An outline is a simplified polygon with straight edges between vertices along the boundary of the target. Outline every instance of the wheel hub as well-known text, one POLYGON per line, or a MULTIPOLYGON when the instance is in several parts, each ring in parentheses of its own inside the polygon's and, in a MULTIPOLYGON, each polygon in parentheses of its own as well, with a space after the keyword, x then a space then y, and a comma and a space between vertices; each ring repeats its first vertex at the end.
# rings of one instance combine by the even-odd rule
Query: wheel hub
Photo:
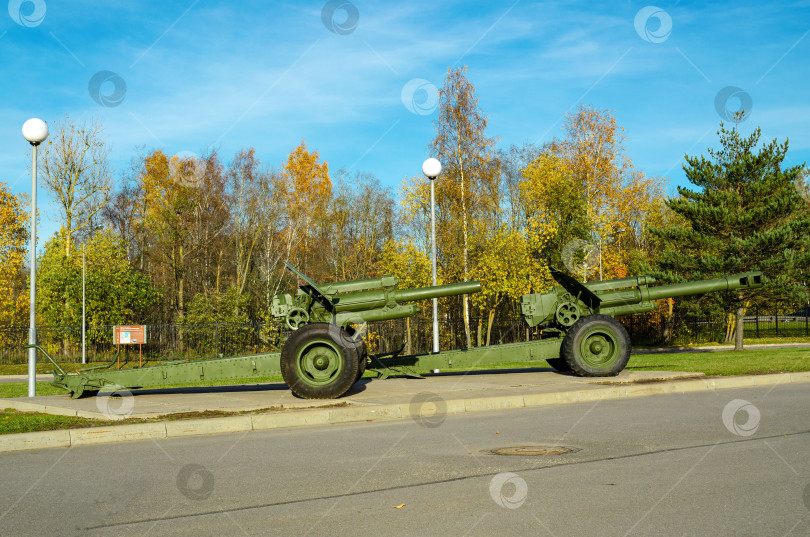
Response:
POLYGON ((618 356, 616 342, 605 333, 596 332, 588 335, 583 342, 581 347, 582 357, 584 361, 593 365, 599 365, 607 363, 613 360, 618 356))
POLYGON ((303 379, 308 383, 314 385, 320 385, 327 384, 333 381, 335 377, 339 375, 343 365, 342 358, 338 351, 326 342, 319 341, 303 349, 299 355, 299 366, 303 379))

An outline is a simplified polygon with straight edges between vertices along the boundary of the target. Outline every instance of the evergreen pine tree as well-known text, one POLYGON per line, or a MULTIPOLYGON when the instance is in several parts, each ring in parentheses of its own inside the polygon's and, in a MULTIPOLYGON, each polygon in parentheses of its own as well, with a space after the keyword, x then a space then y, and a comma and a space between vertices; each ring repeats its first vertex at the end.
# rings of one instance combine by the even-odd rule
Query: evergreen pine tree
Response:
POLYGON ((685 224, 651 231, 669 246, 659 257, 653 274, 661 280, 673 282, 720 277, 752 270, 761 270, 766 276, 766 289, 750 292, 730 292, 717 294, 717 302, 725 313, 736 313, 735 350, 743 349, 743 318, 749 295, 753 293, 760 299, 807 300, 808 268, 810 264, 810 204, 801 194, 806 171, 803 166, 782 167, 789 143, 780 144, 775 140, 758 148, 761 131, 758 127, 749 137, 742 136, 736 128, 728 129, 720 124, 720 149, 708 149, 708 156, 686 156, 685 172, 688 179, 697 189, 677 188, 680 196, 667 200, 667 205, 686 220, 685 224))

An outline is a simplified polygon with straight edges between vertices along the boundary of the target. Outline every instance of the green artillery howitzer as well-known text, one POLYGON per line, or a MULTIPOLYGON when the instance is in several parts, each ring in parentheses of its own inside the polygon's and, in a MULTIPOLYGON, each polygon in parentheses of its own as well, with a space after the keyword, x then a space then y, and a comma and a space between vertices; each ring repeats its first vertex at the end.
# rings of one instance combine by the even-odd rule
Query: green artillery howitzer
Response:
POLYGON ((273 297, 271 314, 293 332, 283 343, 281 353, 275 353, 191 361, 183 360, 151 366, 114 369, 116 361, 82 370, 75 374, 67 374, 41 347, 36 346, 56 367, 53 384, 69 390, 74 398, 93 395, 106 386, 123 389, 234 378, 281 375, 296 395, 306 398, 333 398, 341 396, 361 377, 372 360, 379 368, 389 371, 382 362, 369 356, 361 332, 355 330, 355 326, 363 326, 368 322, 408 317, 418 313, 418 307, 410 302, 477 292, 481 290, 480 282, 474 281, 411 289, 397 289, 397 280, 392 276, 318 285, 286 262, 287 268, 305 282, 295 295, 284 294, 273 297))
POLYGON ((762 273, 758 271, 743 273, 722 278, 667 285, 651 286, 656 280, 646 275, 583 284, 568 275, 552 269, 551 274, 559 285, 549 293, 524 295, 521 302, 521 309, 525 322, 531 327, 544 325, 543 336, 562 338, 560 356, 547 360, 552 367, 582 376, 614 376, 624 369, 630 355, 630 339, 624 327, 612 317, 622 315, 646 312, 654 310, 654 300, 699 295, 711 292, 758 288, 762 286, 762 273))
POLYGON ((417 371, 453 368, 457 369, 509 362, 547 361, 553 368, 582 376, 615 376, 625 368, 630 355, 630 339, 624 327, 613 316, 650 311, 659 299, 762 287, 762 272, 749 272, 712 280, 653 286, 655 280, 647 275, 584 284, 556 270, 550 271, 558 285, 548 293, 524 295, 521 302, 522 315, 528 327, 541 327, 541 340, 412 355, 401 355, 401 350, 370 356, 363 340, 363 326, 369 322, 407 317, 417 313, 417 306, 407 302, 479 292, 480 282, 466 282, 414 289, 397 289, 397 280, 393 276, 319 285, 286 264, 304 283, 295 295, 285 294, 274 297, 271 314, 291 331, 278 353, 179 362, 117 370, 112 368, 115 362, 69 375, 55 363, 54 385, 68 389, 74 397, 95 394, 104 386, 128 388, 281 374, 294 394, 304 398, 335 398, 344 395, 368 369, 383 379, 395 373, 419 378, 417 371))
POLYGON ((402 305, 406 302, 473 293, 481 290, 480 282, 474 281, 411 289, 396 289, 397 281, 393 276, 319 285, 285 262, 288 269, 305 282, 294 297, 290 295, 278 295, 274 297, 271 312, 276 319, 284 321, 288 328, 295 330, 283 345, 280 360, 280 368, 284 380, 296 395, 306 398, 329 398, 342 396, 362 376, 368 366, 369 358, 361 333, 356 333, 352 325, 364 325, 368 322, 408 317, 419 313, 416 305, 402 305))

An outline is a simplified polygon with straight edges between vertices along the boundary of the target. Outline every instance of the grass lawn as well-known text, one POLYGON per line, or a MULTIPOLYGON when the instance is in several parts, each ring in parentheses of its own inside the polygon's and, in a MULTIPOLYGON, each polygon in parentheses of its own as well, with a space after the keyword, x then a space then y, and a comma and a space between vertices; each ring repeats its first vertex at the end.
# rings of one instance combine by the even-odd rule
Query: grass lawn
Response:
POLYGON ((697 353, 679 353, 636 355, 631 356, 627 369, 632 370, 662 370, 692 372, 703 372, 708 376, 760 374, 784 372, 810 371, 810 348, 787 348, 783 349, 749 349, 741 352, 727 351, 697 353))
POLYGON ((17 433, 107 426, 138 423, 219 417, 249 414, 256 414, 273 410, 282 410, 282 407, 270 407, 251 411, 234 412, 212 411, 191 412, 174 414, 145 419, 136 418, 123 420, 104 420, 53 415, 33 412, 25 412, 12 409, 6 409, 0 412, 0 435, 17 433))
MULTIPOLYGON (((797 371, 810 371, 810 348, 788 348, 784 349, 753 350, 749 349, 739 353, 732 351, 666 353, 639 355, 631 355, 627 370, 702 372, 709 376, 760 374, 797 371)), ((474 367, 445 369, 441 371, 489 370, 526 368, 530 367, 547 367, 546 362, 515 362, 474 367)))

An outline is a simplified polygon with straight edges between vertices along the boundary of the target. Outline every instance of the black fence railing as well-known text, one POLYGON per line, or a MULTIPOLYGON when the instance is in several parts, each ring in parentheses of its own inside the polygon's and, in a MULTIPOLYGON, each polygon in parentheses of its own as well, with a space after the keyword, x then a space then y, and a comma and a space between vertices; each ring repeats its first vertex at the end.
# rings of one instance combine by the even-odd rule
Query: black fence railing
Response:
MULTIPOLYGON (((287 334, 277 323, 249 323, 243 324, 216 323, 212 324, 147 324, 147 343, 143 345, 122 345, 122 361, 139 361, 139 354, 146 363, 167 360, 206 359, 227 356, 246 355, 278 351, 280 343, 287 334)), ((668 316, 653 313, 629 315, 618 318, 627 328, 634 346, 659 346, 722 342, 727 330, 726 320, 689 316, 668 316)), ((365 327, 367 344, 371 353, 390 352, 402 348, 405 353, 426 353, 432 350, 432 319, 420 316, 416 318, 374 322, 365 327)), ((796 308, 787 307, 769 312, 757 312, 744 318, 744 334, 745 338, 782 337, 810 337, 810 306, 796 308)), ((38 327, 38 341, 58 362, 82 362, 81 326, 65 327, 38 327)), ((86 329, 85 360, 89 363, 111 361, 118 350, 113 343, 113 326, 97 326, 86 329)), ((27 352, 24 348, 28 340, 28 328, 0 328, 0 364, 18 364, 27 362, 27 352)), ((528 328, 520 318, 509 318, 493 324, 489 336, 491 344, 521 342, 540 338, 540 329, 528 328)), ((463 323, 458 319, 440 321, 440 348, 444 350, 467 347, 463 323)), ((474 319, 470 326, 472 346, 487 343, 487 324, 474 319)))
MULTIPOLYGON (((634 346, 666 346, 720 342, 724 341, 728 325, 728 319, 691 316, 677 316, 670 317, 653 312, 648 314, 627 315, 618 318, 627 328, 634 346)), ((806 337, 810 336, 810 306, 796 307, 785 306, 771 311, 755 311, 743 318, 744 338, 775 338, 806 337)))
MULTIPOLYGON (((141 357, 147 362, 156 361, 212 358, 226 356, 254 354, 277 351, 282 332, 277 324, 265 323, 231 324, 227 323, 210 324, 156 324, 146 325, 146 345, 121 345, 121 359, 138 361, 141 357)), ((67 362, 82 362, 82 343, 81 326, 64 327, 37 327, 37 341, 55 360, 67 362)), ((85 352, 87 363, 111 361, 118 351, 113 342, 113 326, 87 327, 85 337, 85 352)), ((27 352, 23 347, 28 343, 28 329, 24 328, 0 329, 0 364, 21 363, 27 361, 27 352)))

